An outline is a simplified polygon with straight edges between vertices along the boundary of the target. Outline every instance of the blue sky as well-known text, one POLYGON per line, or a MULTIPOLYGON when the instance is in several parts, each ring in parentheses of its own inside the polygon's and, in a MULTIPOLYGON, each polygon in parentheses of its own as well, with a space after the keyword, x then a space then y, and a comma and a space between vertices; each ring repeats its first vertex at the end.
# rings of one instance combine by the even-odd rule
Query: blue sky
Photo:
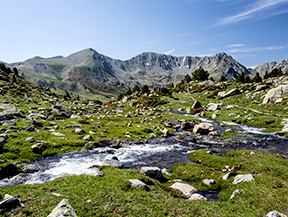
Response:
POLYGON ((144 52, 148 51, 168 54, 176 56, 211 56, 221 52, 225 52, 247 67, 254 66, 271 61, 280 62, 288 57, 288 0, 76 0, 2 0, 1 7, 0 61, 11 63, 25 60, 34 56, 50 57, 60 55, 66 56, 72 53, 88 48, 92 48, 101 53, 113 58, 125 60, 144 52))

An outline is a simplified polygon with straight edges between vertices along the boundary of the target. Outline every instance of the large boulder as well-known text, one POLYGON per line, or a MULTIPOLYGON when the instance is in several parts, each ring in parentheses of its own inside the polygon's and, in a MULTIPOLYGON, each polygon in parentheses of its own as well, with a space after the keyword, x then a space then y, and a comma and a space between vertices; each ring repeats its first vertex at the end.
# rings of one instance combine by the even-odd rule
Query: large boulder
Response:
POLYGON ((288 85, 279 85, 279 86, 268 91, 264 98, 262 103, 265 104, 269 102, 270 101, 272 101, 281 97, 288 93, 288 85))
POLYGON ((159 179, 158 180, 163 178, 162 172, 160 168, 156 167, 142 167, 141 166, 140 173, 146 176, 148 176, 155 179, 159 179))
POLYGON ((198 193, 195 193, 191 195, 192 196, 188 198, 189 201, 193 201, 197 200, 197 201, 201 200, 205 200, 206 202, 207 198, 198 193))
POLYGON ((183 194, 183 196, 188 198, 192 196, 196 191, 197 193, 197 189, 194 187, 188 184, 186 184, 177 182, 175 183, 170 187, 172 188, 179 191, 183 194))
POLYGON ((4 200, 0 202, 0 210, 7 210, 15 208, 21 206, 21 203, 19 198, 8 195, 5 195, 5 196, 4 200))
POLYGON ((204 135, 208 134, 214 130, 214 128, 212 124, 210 123, 202 123, 195 125, 193 129, 193 133, 201 133, 199 134, 204 135))
POLYGON ((77 217, 77 215, 73 208, 67 199, 63 199, 52 211, 47 217, 57 217, 64 216, 73 217, 77 217))
POLYGON ((93 143, 93 147, 95 148, 100 147, 106 147, 115 148, 119 148, 121 143, 121 140, 117 138, 111 138, 113 139, 109 139, 98 141, 93 143))

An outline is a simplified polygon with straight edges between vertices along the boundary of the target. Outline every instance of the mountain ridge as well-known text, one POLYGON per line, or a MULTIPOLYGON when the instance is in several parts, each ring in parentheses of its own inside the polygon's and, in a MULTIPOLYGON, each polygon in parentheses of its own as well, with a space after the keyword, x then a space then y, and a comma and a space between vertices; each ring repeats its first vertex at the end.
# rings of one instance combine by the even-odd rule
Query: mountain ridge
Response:
POLYGON ((282 64, 274 62, 265 63, 258 66, 254 69, 248 69, 230 56, 223 52, 219 53, 214 56, 195 57, 189 56, 182 56, 180 57, 152 52, 144 52, 127 60, 114 59, 99 53, 91 47, 71 54, 66 57, 58 56, 47 58, 36 56, 21 62, 9 64, 12 67, 16 67, 21 72, 29 74, 28 78, 33 82, 32 79, 37 80, 37 76, 42 76, 41 79, 45 79, 45 76, 50 79, 54 79, 65 84, 70 84, 91 93, 103 92, 118 93, 125 91, 128 87, 133 88, 135 85, 142 86, 146 84, 150 87, 165 86, 171 83, 177 83, 186 75, 191 73, 201 67, 209 72, 211 78, 215 80, 219 80, 223 77, 228 80, 236 80, 239 74, 243 73, 251 77, 255 75, 258 69, 262 76, 266 68, 272 69, 278 66, 283 67, 282 71, 288 71, 288 60, 282 62, 282 64))

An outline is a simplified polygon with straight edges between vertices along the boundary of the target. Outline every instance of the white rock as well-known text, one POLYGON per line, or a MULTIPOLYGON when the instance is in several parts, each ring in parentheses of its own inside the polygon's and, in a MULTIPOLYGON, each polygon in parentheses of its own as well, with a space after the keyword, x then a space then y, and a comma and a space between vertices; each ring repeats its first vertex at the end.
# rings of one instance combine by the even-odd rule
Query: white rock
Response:
POLYGON ((287 215, 280 213, 277 211, 275 210, 270 212, 265 216, 268 217, 287 217, 287 215))
POLYGON ((182 192, 186 197, 191 197, 193 193, 194 193, 198 190, 196 188, 188 184, 185 184, 177 182, 175 183, 170 187, 176 190, 178 190, 182 192))
POLYGON ((240 174, 236 176, 233 181, 233 184, 237 184, 243 182, 254 181, 254 178, 252 174, 240 174))
POLYGON ((200 200, 204 200, 207 201, 207 198, 201 195, 202 194, 195 193, 191 195, 192 196, 188 198, 189 201, 193 201, 198 200, 196 201, 200 200))
POLYGON ((137 179, 131 179, 128 181, 132 184, 130 185, 138 189, 141 189, 150 190, 149 186, 144 183, 141 181, 137 179))

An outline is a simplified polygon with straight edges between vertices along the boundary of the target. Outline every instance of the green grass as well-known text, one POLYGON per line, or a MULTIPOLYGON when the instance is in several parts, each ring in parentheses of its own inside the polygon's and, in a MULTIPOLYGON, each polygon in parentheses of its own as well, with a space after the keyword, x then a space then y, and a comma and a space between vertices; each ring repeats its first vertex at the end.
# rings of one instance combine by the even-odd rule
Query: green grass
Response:
POLYGON ((191 158, 197 164, 190 164, 184 163, 178 166, 172 168, 173 173, 171 177, 166 177, 168 181, 160 183, 159 181, 144 176, 136 170, 123 170, 110 167, 101 167, 101 171, 104 173, 104 177, 95 177, 87 175, 73 176, 67 176, 45 184, 27 185, 1 188, 0 194, 5 194, 18 195, 25 207, 16 209, 9 212, 2 212, 2 216, 47 216, 58 203, 64 198, 68 199, 79 216, 265 216, 269 211, 276 210, 287 214, 288 209, 287 205, 288 199, 287 195, 288 191, 287 174, 288 164, 286 160, 279 156, 262 152, 255 152, 255 155, 251 155, 249 150, 234 151, 226 154, 224 158, 206 153, 206 150, 199 150, 189 154, 191 158), (187 201, 169 188, 174 182, 170 180, 178 178, 182 179, 186 183, 188 182, 200 191, 209 190, 215 190, 220 191, 219 197, 219 201, 215 202, 211 201, 187 201), (245 174, 250 173, 254 176, 255 180, 251 182, 246 182, 234 185, 229 182, 233 177, 225 181, 221 178, 224 174, 221 169, 225 168, 225 165, 234 166, 233 172, 240 174, 245 174), (147 183, 151 189, 150 191, 138 190, 131 187, 128 181, 130 179, 139 179, 147 183), (216 181, 216 185, 206 186, 201 181, 206 178, 212 178, 216 181), (235 196, 232 200, 228 200, 235 189, 239 189, 240 193, 235 196), (59 197, 51 194, 53 192, 64 195, 59 197))

